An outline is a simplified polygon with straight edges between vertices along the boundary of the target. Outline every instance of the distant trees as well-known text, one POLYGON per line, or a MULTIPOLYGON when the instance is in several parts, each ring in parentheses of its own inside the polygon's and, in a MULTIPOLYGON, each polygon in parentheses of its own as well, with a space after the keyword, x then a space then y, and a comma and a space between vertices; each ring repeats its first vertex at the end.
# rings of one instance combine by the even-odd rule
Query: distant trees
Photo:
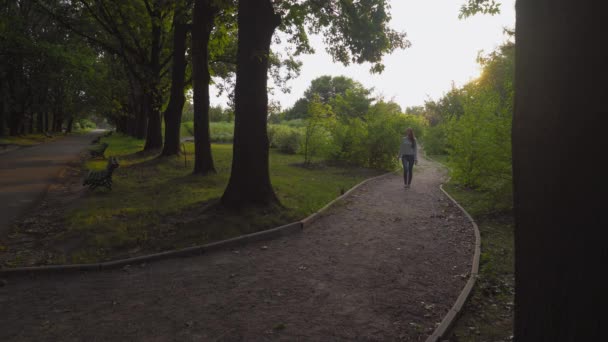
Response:
POLYGON ((372 90, 366 88, 361 84, 351 78, 343 76, 322 76, 313 80, 302 98, 298 99, 293 106, 285 111, 283 115, 284 119, 289 120, 306 118, 308 114, 308 106, 314 97, 318 97, 318 101, 324 104, 331 106, 338 117, 355 117, 364 115, 368 110, 373 99, 371 95, 372 90))
POLYGON ((32 1, 3 1, 0 8, 0 18, 3 22, 0 26, 0 109, 0 135, 15 135, 36 132, 71 130, 75 119, 80 117, 89 110, 93 110, 99 100, 92 93, 101 80, 97 72, 99 68, 95 61, 99 52, 89 46, 80 37, 72 35, 62 27, 55 24, 52 18, 32 1))
POLYGON ((423 115, 427 118, 429 125, 424 145, 427 153, 434 154, 447 154, 452 171, 452 179, 465 186, 485 191, 492 195, 496 209, 512 209, 511 131, 514 91, 514 79, 515 43, 508 42, 490 54, 477 58, 483 70, 479 78, 459 88, 454 87, 438 101, 428 101, 425 106, 423 115))
POLYGON ((396 165, 399 145, 407 127, 412 127, 420 139, 426 135, 427 121, 424 116, 424 107, 407 108, 411 113, 404 113, 397 103, 372 96, 372 90, 347 77, 321 76, 311 82, 303 97, 281 115, 285 119, 284 123, 294 127, 271 125, 272 144, 280 150, 289 153, 303 153, 305 164, 311 164, 314 158, 320 161, 338 161, 355 165, 385 169, 393 169, 396 165), (292 113, 303 103, 309 104, 301 118, 294 119, 287 113, 292 113))

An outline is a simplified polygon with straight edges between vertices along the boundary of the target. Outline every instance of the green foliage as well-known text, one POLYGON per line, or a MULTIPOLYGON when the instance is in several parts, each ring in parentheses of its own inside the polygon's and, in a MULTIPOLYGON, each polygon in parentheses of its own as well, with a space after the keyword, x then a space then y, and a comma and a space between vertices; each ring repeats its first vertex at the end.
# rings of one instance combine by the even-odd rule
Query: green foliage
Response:
POLYGON ((285 125, 269 125, 268 130, 268 134, 271 147, 276 148, 281 152, 289 154, 296 154, 300 149, 301 142, 303 139, 303 132, 301 128, 292 127, 285 125))
POLYGON ((424 143, 424 149, 427 154, 432 155, 443 155, 447 153, 447 144, 446 129, 444 124, 439 124, 434 126, 430 126, 426 129, 424 143))
POLYGON ((85 118, 81 118, 75 123, 78 124, 79 128, 85 130, 90 129, 94 129, 98 126, 94 122, 90 120, 85 118))
MULTIPOLYGON (((218 143, 229 143, 233 141, 234 123, 230 122, 210 122, 210 130, 211 142, 218 143)), ((187 122, 182 122, 180 136, 183 137, 194 137, 194 123, 191 121, 187 122)))
POLYGON ((314 95, 312 99, 310 100, 308 108, 308 117, 302 149, 304 156, 304 164, 311 164, 313 157, 322 153, 327 154, 331 139, 329 128, 335 124, 335 117, 330 105, 322 103, 318 95, 314 95))
POLYGON ((320 103, 331 106, 333 112, 337 118, 342 119, 357 117, 363 117, 368 111, 373 100, 371 96, 372 90, 366 88, 360 83, 346 76, 322 76, 313 80, 302 98, 298 99, 292 107, 285 111, 283 117, 286 120, 299 119, 306 119, 309 114, 309 105, 316 97, 320 103))
POLYGON ((466 187, 476 189, 489 194, 488 200, 497 208, 507 209, 512 206, 511 130, 512 120, 513 98, 514 44, 508 43, 485 57, 481 56, 477 59, 484 68, 480 78, 459 89, 453 89, 437 103, 433 103, 426 108, 435 111, 437 119, 428 131, 425 146, 429 154, 440 154, 447 150, 449 163, 454 181, 466 187))
POLYGON ((479 13, 483 14, 487 14, 494 15, 500 13, 500 3, 495 0, 467 0, 467 3, 461 6, 459 15, 459 19, 464 19, 479 13))
POLYGON ((307 34, 307 29, 316 34, 321 34, 324 38, 327 52, 336 60, 346 65, 350 63, 372 63, 371 72, 382 72, 384 68, 381 62, 382 56, 390 53, 396 49, 409 47, 410 43, 405 38, 405 33, 397 32, 388 27, 391 17, 389 13, 389 5, 386 0, 346 1, 331 0, 329 1, 305 1, 301 2, 289 1, 282 1, 278 3, 277 10, 283 17, 282 24, 280 29, 290 35, 290 41, 296 45, 296 54, 315 52, 310 46, 307 34))

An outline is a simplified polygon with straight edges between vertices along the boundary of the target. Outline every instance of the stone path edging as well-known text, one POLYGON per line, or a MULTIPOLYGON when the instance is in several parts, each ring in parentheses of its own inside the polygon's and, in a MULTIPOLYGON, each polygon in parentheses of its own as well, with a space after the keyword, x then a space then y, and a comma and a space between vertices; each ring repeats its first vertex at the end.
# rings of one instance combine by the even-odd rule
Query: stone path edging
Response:
POLYGON ((71 264, 0 269, 0 276, 5 276, 19 274, 44 273, 59 273, 81 271, 98 271, 123 267, 129 265, 170 258, 179 257, 195 256, 218 250, 240 246, 252 242, 268 240, 300 232, 317 219, 333 205, 349 196, 354 190, 371 181, 395 173, 389 172, 387 173, 364 180, 314 213, 300 221, 298 221, 274 228, 240 236, 230 239, 219 241, 207 244, 135 257, 99 263, 83 264, 71 264))
POLYGON ((481 241, 479 229, 476 223, 470 214, 451 196, 443 188, 443 183, 439 189, 465 214, 473 226, 475 235, 475 247, 470 277, 452 307, 444 317, 431 336, 426 339, 426 342, 436 342, 441 340, 453 325, 461 312, 465 303, 470 296, 475 283, 478 276, 480 256, 480 247, 481 241))

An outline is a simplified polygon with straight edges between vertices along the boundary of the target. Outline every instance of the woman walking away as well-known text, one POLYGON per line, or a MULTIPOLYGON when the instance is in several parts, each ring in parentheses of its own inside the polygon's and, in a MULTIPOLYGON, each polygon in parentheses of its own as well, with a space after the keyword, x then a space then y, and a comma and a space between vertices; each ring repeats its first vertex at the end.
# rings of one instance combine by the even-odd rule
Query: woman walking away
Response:
POLYGON ((418 162, 417 157, 417 142, 412 128, 406 128, 406 136, 402 140, 400 148, 399 156, 402 162, 404 170, 404 187, 409 188, 411 183, 413 170, 413 165, 418 162))

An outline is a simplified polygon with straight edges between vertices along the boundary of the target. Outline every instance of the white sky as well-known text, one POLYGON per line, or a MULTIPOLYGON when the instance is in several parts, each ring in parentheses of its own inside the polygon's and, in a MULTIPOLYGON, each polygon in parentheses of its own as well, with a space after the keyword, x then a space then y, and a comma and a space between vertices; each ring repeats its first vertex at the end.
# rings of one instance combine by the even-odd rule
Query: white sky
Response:
MULTIPOLYGON (((381 75, 369 74, 370 64, 345 66, 333 62, 331 58, 325 51, 325 47, 320 37, 310 37, 317 54, 301 56, 303 64, 300 75, 297 79, 290 81, 291 93, 285 95, 278 90, 269 98, 279 102, 284 109, 289 107, 302 96, 312 80, 323 75, 345 75, 358 81, 368 88, 374 88, 374 94, 396 102, 404 109, 408 106, 423 105, 426 99, 438 99, 451 88, 452 80, 457 86, 461 86, 479 75, 480 70, 475 60, 480 50, 490 52, 506 40, 503 28, 514 28, 515 22, 514 0, 502 0, 501 13, 495 16, 479 15, 463 20, 458 20, 459 8, 466 0, 390 0, 392 20, 390 26, 397 31, 405 31, 412 46, 404 50, 398 50, 384 58, 385 70, 381 75)), ((226 97, 216 97, 211 99, 212 104, 226 106, 226 97)), ((217 93, 212 90, 212 97, 217 93)))

